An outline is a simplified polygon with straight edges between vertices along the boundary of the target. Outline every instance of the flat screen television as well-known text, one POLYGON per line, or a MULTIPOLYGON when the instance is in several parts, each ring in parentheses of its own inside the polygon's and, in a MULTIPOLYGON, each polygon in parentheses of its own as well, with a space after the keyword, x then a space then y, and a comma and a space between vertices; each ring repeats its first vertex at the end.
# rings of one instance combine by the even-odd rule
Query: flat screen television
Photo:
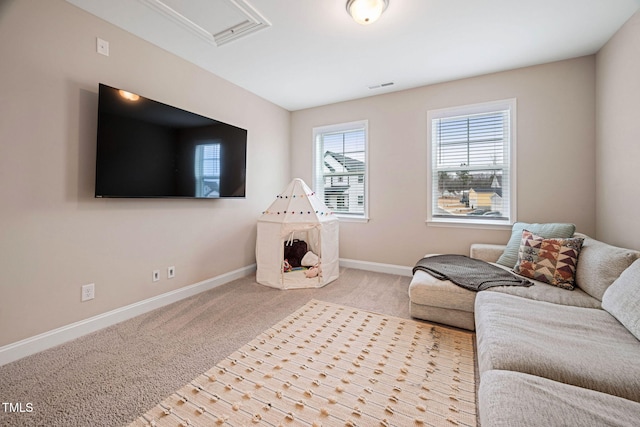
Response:
POLYGON ((200 198, 204 199, 245 197, 247 130, 171 106, 128 92, 105 85, 100 83, 98 112, 95 198, 200 198))

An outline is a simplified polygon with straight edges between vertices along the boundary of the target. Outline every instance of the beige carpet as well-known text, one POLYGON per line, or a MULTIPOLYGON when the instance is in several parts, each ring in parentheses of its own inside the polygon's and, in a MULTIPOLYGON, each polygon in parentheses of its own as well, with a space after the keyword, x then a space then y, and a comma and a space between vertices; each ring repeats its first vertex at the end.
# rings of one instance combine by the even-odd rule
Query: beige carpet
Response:
POLYGON ((356 426, 450 426, 454 425, 475 426, 476 420, 473 334, 321 301, 312 300, 231 354, 215 366, 191 381, 134 422, 130 426, 243 426, 247 425, 356 426))
POLYGON ((33 412, 19 413, 0 412, 0 426, 22 427, 27 426, 122 426, 128 424, 185 384, 221 361, 234 351, 312 299, 327 301, 409 319, 408 286, 412 278, 341 267, 340 278, 323 288, 285 291, 256 284, 254 275, 240 279, 34 355, 0 367, 0 396, 4 402, 32 403, 33 412))

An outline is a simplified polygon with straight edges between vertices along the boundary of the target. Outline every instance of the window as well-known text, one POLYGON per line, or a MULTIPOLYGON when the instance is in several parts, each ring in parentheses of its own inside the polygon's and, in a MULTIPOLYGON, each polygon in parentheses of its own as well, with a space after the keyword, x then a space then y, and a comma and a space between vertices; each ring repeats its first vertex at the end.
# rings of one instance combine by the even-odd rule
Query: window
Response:
POLYGON ((362 219, 367 219, 367 135, 368 121, 358 121, 349 123, 313 128, 314 148, 314 190, 334 213, 343 218, 362 219))
POLYGON ((515 113, 516 101, 514 99, 447 109, 428 111, 428 150, 430 154, 428 196, 428 222, 434 223, 511 225, 515 220, 515 113))

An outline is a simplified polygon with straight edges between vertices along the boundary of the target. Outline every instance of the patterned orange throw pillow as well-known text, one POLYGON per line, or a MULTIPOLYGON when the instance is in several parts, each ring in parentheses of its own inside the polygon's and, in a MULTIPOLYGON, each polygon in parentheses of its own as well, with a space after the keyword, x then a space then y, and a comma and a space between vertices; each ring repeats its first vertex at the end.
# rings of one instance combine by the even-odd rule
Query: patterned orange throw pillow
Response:
POLYGON ((571 290, 575 289, 575 276, 578 259, 584 239, 580 238, 555 238, 546 239, 524 229, 518 255, 518 260, 513 270, 516 274, 566 289, 571 290))

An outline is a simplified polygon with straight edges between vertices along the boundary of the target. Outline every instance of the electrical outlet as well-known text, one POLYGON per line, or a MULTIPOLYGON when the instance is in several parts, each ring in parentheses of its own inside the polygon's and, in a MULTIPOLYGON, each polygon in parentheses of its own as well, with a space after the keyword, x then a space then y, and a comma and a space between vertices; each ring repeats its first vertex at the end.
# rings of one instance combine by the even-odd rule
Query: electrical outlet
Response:
POLYGON ((175 266, 171 266, 167 268, 167 278, 170 279, 175 277, 175 266))
POLYGON ((160 270, 154 270, 152 274, 152 281, 155 282, 156 282, 160 280, 160 270))
POLYGON ((81 301, 84 302, 95 298, 95 284, 91 283, 92 284, 83 285, 81 288, 81 301))
POLYGON ((96 52, 105 56, 109 56, 109 42, 100 38, 97 38, 96 43, 96 52))

